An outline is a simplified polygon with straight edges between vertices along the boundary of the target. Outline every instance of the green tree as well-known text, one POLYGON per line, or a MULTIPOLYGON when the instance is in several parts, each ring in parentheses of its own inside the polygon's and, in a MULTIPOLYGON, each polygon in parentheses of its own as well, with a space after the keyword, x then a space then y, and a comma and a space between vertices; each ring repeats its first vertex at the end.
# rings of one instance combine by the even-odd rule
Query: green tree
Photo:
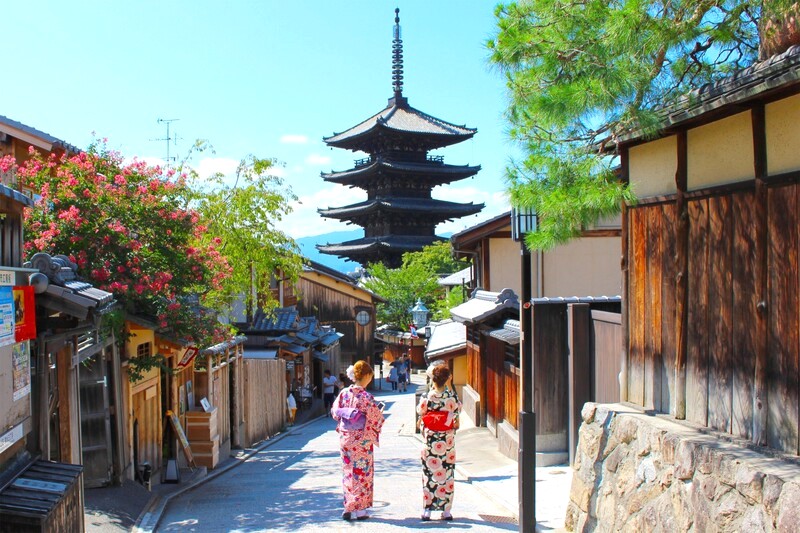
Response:
POLYGON ((423 248, 421 251, 403 254, 403 266, 406 267, 414 265, 418 265, 434 275, 443 275, 457 272, 470 265, 465 259, 457 259, 453 257, 453 251, 450 241, 439 241, 423 248))
MULTIPOLYGON (((760 1, 714 0, 678 0, 647 2, 640 0, 528 0, 498 5, 496 9, 497 35, 488 42, 492 62, 506 77, 510 100, 507 113, 511 138, 521 146, 526 156, 507 167, 508 187, 512 205, 532 208, 540 217, 537 231, 528 235, 528 245, 543 250, 575 237, 587 225, 619 211, 622 200, 633 201, 635 192, 627 189, 615 176, 613 154, 619 137, 632 130, 652 135, 663 121, 665 109, 690 90, 728 75, 733 70, 748 66, 758 58, 760 1)), ((770 0, 768 9, 777 13, 792 3, 785 0, 770 0)))
MULTIPOLYGON (((280 178, 272 174, 276 163, 274 159, 262 159, 251 155, 241 161, 232 177, 217 173, 203 182, 186 164, 186 173, 193 177, 193 201, 202 222, 208 229, 201 239, 202 243, 215 245, 229 265, 228 275, 220 281, 219 290, 209 294, 209 301, 218 309, 230 309, 231 300, 244 297, 249 315, 256 306, 268 308, 275 303, 271 298, 270 281, 273 275, 296 281, 302 266, 302 258, 293 239, 277 228, 275 224, 291 211, 291 202, 297 198, 280 178)), ((210 149, 205 143, 199 142, 195 148, 201 150, 210 149)))

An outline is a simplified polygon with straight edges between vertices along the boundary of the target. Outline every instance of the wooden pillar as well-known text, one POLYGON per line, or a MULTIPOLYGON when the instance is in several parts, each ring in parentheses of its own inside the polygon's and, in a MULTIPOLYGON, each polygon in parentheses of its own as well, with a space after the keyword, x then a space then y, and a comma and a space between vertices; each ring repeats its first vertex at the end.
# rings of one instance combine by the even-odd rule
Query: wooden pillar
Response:
POLYGON ((675 384, 673 414, 677 419, 686 419, 686 367, 688 346, 687 342, 688 322, 688 259, 689 237, 689 219, 686 195, 688 181, 687 134, 684 130, 677 134, 677 167, 675 179, 677 191, 676 212, 677 220, 675 265, 676 269, 675 296, 675 343, 676 348, 675 361, 675 384))
POLYGON ((594 369, 591 361, 590 346, 591 312, 589 305, 582 302, 582 304, 568 304, 568 343, 569 347, 568 366, 568 437, 569 459, 570 465, 574 464, 576 449, 578 442, 578 432, 582 419, 581 411, 584 404, 592 399, 592 385, 594 369))
POLYGON ((57 360, 56 364, 57 374, 58 400, 59 440, 59 457, 51 458, 57 461, 66 462, 70 462, 72 445, 71 432, 70 407, 71 403, 70 392, 71 372, 72 374, 71 361, 71 351, 68 346, 63 346, 58 351, 56 355, 57 360))
MULTIPOLYGON (((620 356, 621 360, 619 379, 620 401, 628 401, 628 379, 629 357, 629 340, 630 336, 629 317, 630 296, 629 291, 629 212, 627 204, 623 203, 621 221, 622 226, 621 253, 622 295, 621 317, 622 325, 622 344, 620 356)), ((629 168, 629 160, 628 151, 624 150, 620 155, 621 179, 626 184, 630 183, 629 168)))
POLYGON ((754 333, 756 344, 753 399, 753 425, 752 436, 753 442, 759 445, 767 445, 767 423, 768 401, 767 391, 768 371, 768 334, 769 328, 768 289, 768 190, 765 180, 767 176, 767 156, 764 107, 762 103, 751 110, 754 150, 755 198, 754 215, 756 230, 754 276, 754 286, 757 298, 756 308, 752 314, 754 333))

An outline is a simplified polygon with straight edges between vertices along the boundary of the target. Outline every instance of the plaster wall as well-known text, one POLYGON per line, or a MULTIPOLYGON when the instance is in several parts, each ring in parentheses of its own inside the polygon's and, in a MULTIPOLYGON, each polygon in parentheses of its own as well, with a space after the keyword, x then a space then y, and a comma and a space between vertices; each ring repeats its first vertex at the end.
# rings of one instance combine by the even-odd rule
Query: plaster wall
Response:
POLYGON ((485 289, 497 292, 501 291, 505 288, 511 288, 518 296, 521 292, 521 275, 520 244, 515 242, 509 238, 493 238, 489 240, 489 255, 491 262, 489 272, 489 278, 490 286, 485 289))
POLYGON ((629 173, 630 183, 634 194, 639 198, 644 198, 662 195, 672 194, 676 192, 675 177, 677 166, 677 138, 675 135, 632 147, 629 151, 629 173))
POLYGON ((598 296, 613 296, 621 294, 621 284, 622 278, 620 266, 621 242, 619 237, 583 237, 559 246, 544 253, 543 262, 543 297, 598 296))
POLYGON ((766 105, 765 112, 767 147, 767 156, 768 174, 773 175, 800 169, 800 152, 797 148, 800 144, 800 131, 797 126, 800 122, 800 94, 766 105))
POLYGON ((690 191, 752 179, 754 175, 752 124, 750 112, 744 112, 689 130, 687 134, 687 186, 690 191))

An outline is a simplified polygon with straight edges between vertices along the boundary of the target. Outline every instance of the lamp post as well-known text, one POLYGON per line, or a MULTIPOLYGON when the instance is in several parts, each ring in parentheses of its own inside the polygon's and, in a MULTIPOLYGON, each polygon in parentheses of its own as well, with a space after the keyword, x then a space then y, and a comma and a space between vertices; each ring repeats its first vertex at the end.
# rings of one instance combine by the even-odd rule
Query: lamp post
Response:
POLYGON ((419 297, 416 303, 411 309, 412 319, 413 324, 417 329, 417 331, 424 331, 425 326, 428 324, 428 319, 429 311, 420 298, 419 297))
POLYGON ((535 532, 536 521, 535 517, 536 421, 533 396, 534 388, 534 374, 532 344, 532 313, 531 309, 532 289, 532 280, 531 254, 524 241, 525 234, 536 229, 536 216, 530 208, 514 207, 511 212, 512 239, 520 243, 521 265, 521 285, 522 291, 520 314, 521 344, 520 363, 522 400, 519 415, 518 482, 519 506, 519 532, 535 532))

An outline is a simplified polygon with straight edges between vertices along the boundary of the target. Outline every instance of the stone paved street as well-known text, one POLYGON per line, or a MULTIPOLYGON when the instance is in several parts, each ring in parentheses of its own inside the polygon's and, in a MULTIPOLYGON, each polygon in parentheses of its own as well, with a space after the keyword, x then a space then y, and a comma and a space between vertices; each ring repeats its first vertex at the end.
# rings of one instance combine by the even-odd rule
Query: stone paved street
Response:
POLYGON ((346 522, 341 519, 340 460, 334 422, 329 418, 322 418, 294 429, 286 436, 263 448, 237 467, 171 500, 159 519, 157 531, 234 531, 238 532, 275 531, 398 531, 436 529, 454 531, 519 531, 510 512, 477 487, 461 479, 457 481, 453 513, 456 518, 453 522, 438 521, 424 522, 419 519, 422 510, 419 456, 421 443, 413 434, 414 393, 379 392, 380 399, 386 402, 387 421, 383 430, 381 447, 376 450, 376 484, 375 503, 370 520, 346 522))

